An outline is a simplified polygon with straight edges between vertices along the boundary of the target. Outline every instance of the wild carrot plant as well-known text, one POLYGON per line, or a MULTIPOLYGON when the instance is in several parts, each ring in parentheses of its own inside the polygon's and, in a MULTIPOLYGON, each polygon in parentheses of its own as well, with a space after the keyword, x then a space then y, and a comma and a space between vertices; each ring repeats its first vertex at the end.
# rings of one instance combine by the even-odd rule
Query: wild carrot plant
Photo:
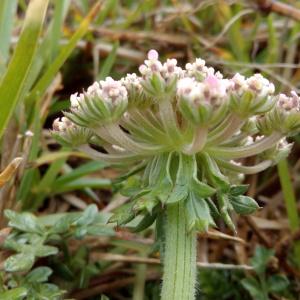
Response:
POLYGON ((139 229, 146 228, 156 221, 157 237, 161 244, 161 255, 164 266, 163 284, 161 295, 162 300, 191 300, 195 298, 196 276, 196 243, 197 231, 207 231, 210 226, 216 226, 216 221, 221 218, 232 230, 236 230, 231 215, 232 210, 241 215, 253 213, 259 206, 252 198, 243 195, 247 189, 247 185, 238 185, 239 179, 245 174, 252 174, 263 171, 288 155, 292 145, 286 141, 286 137, 294 134, 300 129, 300 100, 296 93, 275 95, 275 86, 260 74, 256 74, 248 78, 236 73, 232 78, 224 78, 221 73, 205 65, 205 61, 199 58, 193 63, 188 63, 184 69, 178 66, 176 59, 169 59, 164 63, 159 61, 158 53, 154 50, 149 50, 148 58, 139 69, 141 75, 131 74, 117 81, 109 77, 102 81, 96 82, 83 93, 71 95, 71 112, 65 112, 64 117, 55 121, 53 133, 60 142, 78 149, 95 159, 129 167, 129 174, 141 174, 139 185, 135 188, 130 205, 122 215, 122 219, 112 218, 124 224, 140 213, 143 217, 139 229), (250 166, 243 165, 244 158, 257 156, 257 164, 250 166))

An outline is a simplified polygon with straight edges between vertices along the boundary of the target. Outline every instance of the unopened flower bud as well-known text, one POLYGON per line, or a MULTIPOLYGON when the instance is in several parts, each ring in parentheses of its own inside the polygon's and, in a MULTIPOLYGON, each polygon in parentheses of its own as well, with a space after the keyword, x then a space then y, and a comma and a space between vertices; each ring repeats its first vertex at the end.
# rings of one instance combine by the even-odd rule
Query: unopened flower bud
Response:
POLYGON ((58 118, 54 120, 53 125, 53 129, 52 134, 56 140, 57 139, 61 144, 68 146, 72 146, 73 147, 88 143, 92 136, 92 132, 88 129, 77 125, 72 122, 67 118, 65 117, 61 117, 63 118, 58 118))
POLYGON ((256 74, 246 79, 245 77, 239 74, 235 74, 235 76, 231 80, 232 84, 231 89, 231 107, 236 113, 242 117, 247 117, 253 115, 261 114, 271 110, 275 103, 275 97, 272 96, 275 90, 274 85, 265 78, 260 74, 256 74))
POLYGON ((127 107, 128 102, 126 89, 122 82, 113 80, 111 77, 107 77, 104 81, 96 82, 89 87, 86 92, 79 95, 75 94, 71 96, 71 113, 65 113, 66 116, 75 123, 81 126, 89 127, 95 127, 103 125, 103 124, 112 122, 120 118, 125 111, 127 107))
POLYGON ((267 114, 261 118, 260 123, 260 127, 266 130, 266 128, 271 128, 274 130, 281 132, 286 135, 293 135, 297 133, 300 129, 300 100, 298 95, 292 90, 290 97, 284 94, 279 94, 276 98, 277 102, 275 108, 267 114))
POLYGON ((282 138, 274 147, 269 149, 261 154, 261 157, 264 159, 272 160, 273 164, 277 164, 280 160, 285 159, 289 154, 292 148, 293 144, 294 143, 288 143, 286 139, 287 138, 282 138))
POLYGON ((196 124, 204 123, 211 119, 217 115, 219 115, 219 111, 226 109, 227 105, 227 90, 229 81, 220 79, 213 75, 209 75, 203 82, 198 82, 193 79, 188 77, 179 80, 177 84, 177 93, 179 100, 179 107, 182 113, 185 117, 196 124))

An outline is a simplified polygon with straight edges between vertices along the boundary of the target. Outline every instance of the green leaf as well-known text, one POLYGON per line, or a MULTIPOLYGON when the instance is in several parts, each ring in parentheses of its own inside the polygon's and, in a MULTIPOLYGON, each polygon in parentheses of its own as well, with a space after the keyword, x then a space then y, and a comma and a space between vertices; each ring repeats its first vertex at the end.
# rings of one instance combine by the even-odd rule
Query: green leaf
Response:
POLYGON ((247 184, 243 185, 232 185, 230 188, 230 195, 235 196, 243 195, 246 191, 247 192, 249 185, 247 184))
POLYGON ((217 195, 217 197, 218 205, 221 216, 226 224, 231 230, 235 232, 235 226, 231 219, 231 217, 229 213, 229 211, 233 209, 231 204, 229 201, 227 194, 225 194, 221 192, 220 191, 217 195))
POLYGON ((286 290, 290 283, 287 277, 283 275, 275 274, 277 275, 270 276, 267 281, 268 288, 270 292, 277 293, 283 292, 286 290))
POLYGON ((138 232, 142 231, 146 229, 152 225, 156 219, 158 213, 157 212, 154 212, 150 213, 146 213, 142 218, 142 219, 137 226, 133 228, 133 232, 138 232))
POLYGON ((259 246, 255 248, 255 253, 252 259, 251 258, 251 263, 253 267, 258 274, 262 274, 265 272, 267 265, 271 258, 274 254, 274 250, 268 249, 264 247, 259 246))
POLYGON ((48 0, 32 0, 29 4, 26 15, 20 38, 6 72, 0 84, 0 105, 1 109, 0 120, 0 139, 3 134, 6 126, 20 98, 25 91, 24 90, 25 83, 31 67, 38 44, 38 40, 42 29, 42 26, 48 4, 48 0))
POLYGON ((34 263, 34 255, 31 253, 21 253, 19 254, 13 255, 8 258, 4 263, 4 269, 8 272, 14 272, 27 271, 32 268, 32 267, 34 263))
POLYGON ((96 205, 94 204, 92 204, 87 207, 82 214, 79 219, 74 222, 74 225, 81 226, 85 226, 90 224, 93 223, 98 213, 98 209, 96 205))
POLYGON ((133 210, 134 202, 132 201, 130 202, 122 205, 122 206, 115 210, 114 214, 113 215, 109 220, 110 223, 117 223, 118 226, 123 225, 129 222, 134 219, 135 215, 134 211, 133 210))
POLYGON ((25 212, 23 213, 17 213, 11 210, 5 210, 4 214, 9 220, 8 226, 9 224, 9 226, 24 232, 36 233, 40 234, 43 233, 43 228, 39 223, 37 217, 30 213, 25 212))
POLYGON ((215 225, 214 221, 210 213, 210 209, 209 206, 206 201, 202 198, 198 198, 195 194, 191 192, 188 197, 186 201, 187 201, 186 205, 188 217, 187 219, 189 223, 188 224, 188 228, 190 231, 193 227, 201 231, 207 231, 210 224, 211 225, 215 225))
POLYGON ((71 191, 85 189, 85 188, 106 189, 110 189, 112 185, 112 181, 110 179, 104 178, 96 178, 88 177, 84 178, 79 178, 69 182, 56 186, 56 182, 52 188, 52 194, 57 194, 71 191))
POLYGON ((87 232, 87 228, 86 226, 82 226, 80 227, 75 229, 74 233, 74 237, 77 239, 82 239, 86 236, 87 232))
POLYGON ((35 248, 35 255, 38 257, 45 257, 57 254, 59 249, 53 246, 44 245, 40 245, 35 248))
POLYGON ((62 29, 63 23, 67 14, 68 9, 70 5, 71 0, 56 0, 55 3, 54 11, 53 16, 53 22, 51 25, 51 30, 49 33, 49 43, 47 43, 48 48, 48 50, 53 58, 56 55, 59 48, 59 44, 61 37, 62 33, 62 29), (50 48, 49 46, 50 43, 50 48))
POLYGON ((104 162, 96 161, 90 161, 90 162, 83 164, 77 168, 75 169, 71 169, 65 174, 61 176, 53 183, 53 187, 56 188, 65 184, 73 181, 89 174, 99 171, 108 166, 108 164, 104 162))
POLYGON ((24 299, 25 296, 27 296, 27 289, 23 287, 19 287, 14 289, 2 292, 1 293, 1 300, 20 300, 24 299))
POLYGON ((205 171, 210 184, 217 189, 223 192, 228 192, 230 188, 230 185, 227 177, 224 176, 221 172, 216 162, 207 154, 202 154, 199 158, 204 165, 205 167, 205 171))
POLYGON ((198 196, 196 197, 203 198, 207 198, 213 195, 216 191, 215 189, 204 183, 200 181, 196 178, 193 178, 191 185, 191 188, 193 192, 198 196))
POLYGON ((259 206, 256 201, 252 198, 247 196, 244 196, 240 195, 242 196, 229 197, 231 203, 236 213, 243 215, 247 215, 252 213, 256 211, 259 207, 259 206))
POLYGON ((241 282, 245 289, 249 292, 253 299, 258 300, 266 300, 262 292, 262 291, 261 287, 258 281, 253 277, 247 277, 249 278, 244 278, 241 282))
POLYGON ((51 230, 52 234, 53 233, 61 234, 67 232, 74 222, 75 223, 80 217, 80 215, 78 214, 66 214, 68 215, 61 216, 56 222, 51 230))
POLYGON ((86 231, 88 235, 97 236, 113 236, 115 235, 115 231, 110 227, 103 225, 91 225, 86 228, 86 231))
POLYGON ((53 272, 49 267, 39 267, 37 268, 36 268, 26 275, 26 280, 29 282, 35 283, 36 282, 40 283, 48 281, 49 275, 50 277, 53 272))
POLYGON ((151 213, 155 207, 159 202, 159 200, 154 196, 150 194, 144 194, 146 195, 142 195, 138 200, 137 198, 136 202, 133 207, 133 211, 137 213, 141 212, 142 211, 146 211, 149 213, 151 213))
POLYGON ((189 189, 187 185, 181 185, 175 184, 175 186, 174 188, 168 197, 166 201, 167 204, 175 203, 181 201, 185 200, 187 197, 189 193, 189 189))
POLYGON ((42 99, 40 96, 43 95, 47 88, 50 84, 59 70, 60 69, 76 46, 77 42, 85 35, 89 28, 90 23, 94 19, 98 12, 101 6, 99 0, 92 8, 89 13, 82 21, 76 32, 73 35, 66 46, 62 49, 56 58, 52 63, 47 70, 39 80, 32 91, 28 97, 28 104, 32 103, 38 96, 42 99))

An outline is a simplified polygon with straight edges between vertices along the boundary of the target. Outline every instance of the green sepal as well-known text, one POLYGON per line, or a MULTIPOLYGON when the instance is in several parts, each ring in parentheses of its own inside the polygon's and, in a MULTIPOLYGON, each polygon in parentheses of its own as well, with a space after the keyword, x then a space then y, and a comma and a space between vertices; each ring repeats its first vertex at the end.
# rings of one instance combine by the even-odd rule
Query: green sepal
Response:
POLYGON ((239 195, 241 196, 237 196, 231 197, 229 198, 235 212, 242 215, 247 215, 252 213, 259 209, 259 205, 257 203, 253 198, 247 196, 239 195))

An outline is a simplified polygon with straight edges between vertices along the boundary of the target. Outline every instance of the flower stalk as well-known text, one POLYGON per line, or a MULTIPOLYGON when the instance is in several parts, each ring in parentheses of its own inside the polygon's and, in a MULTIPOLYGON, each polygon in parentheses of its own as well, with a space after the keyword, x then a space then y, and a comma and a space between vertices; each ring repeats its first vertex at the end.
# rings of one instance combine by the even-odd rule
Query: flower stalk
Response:
POLYGON ((161 296, 161 300, 180 300, 184 299, 189 300, 193 300, 196 293, 196 230, 188 231, 187 221, 184 208, 184 204, 179 203, 167 206, 167 219, 165 228, 166 232, 165 242, 164 265, 164 269, 163 284, 161 296))

